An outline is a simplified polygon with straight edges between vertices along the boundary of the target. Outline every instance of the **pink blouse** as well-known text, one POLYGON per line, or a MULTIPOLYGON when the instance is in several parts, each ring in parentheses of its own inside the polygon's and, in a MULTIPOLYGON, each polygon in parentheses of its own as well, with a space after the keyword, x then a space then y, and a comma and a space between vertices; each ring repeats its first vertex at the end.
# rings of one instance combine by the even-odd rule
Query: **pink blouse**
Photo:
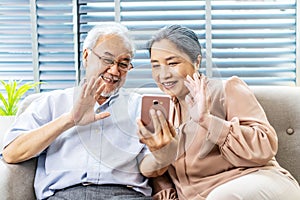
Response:
MULTIPOLYGON (((292 176, 284 169, 279 166, 274 157, 276 154, 278 146, 277 136, 275 131, 268 121, 265 112, 248 86, 243 81, 236 77, 232 77, 225 82, 218 80, 209 80, 207 93, 210 98, 210 112, 214 117, 208 130, 202 127, 197 123, 191 120, 180 125, 179 130, 179 146, 177 154, 178 159, 170 165, 168 170, 176 187, 180 199, 194 200, 195 199, 205 199, 210 192, 216 187, 228 181, 263 168, 276 168, 292 178, 292 176)), ((177 107, 175 102, 174 111, 174 117, 179 116, 177 107)))

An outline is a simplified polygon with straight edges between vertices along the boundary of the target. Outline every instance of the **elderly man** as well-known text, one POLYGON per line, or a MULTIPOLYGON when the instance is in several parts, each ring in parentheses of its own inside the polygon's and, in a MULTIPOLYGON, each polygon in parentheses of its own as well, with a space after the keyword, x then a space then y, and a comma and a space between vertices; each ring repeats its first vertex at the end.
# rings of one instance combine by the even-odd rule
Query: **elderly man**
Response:
POLYGON ((127 93, 122 87, 126 79, 127 72, 132 68, 131 60, 133 56, 134 48, 126 28, 117 23, 96 26, 88 33, 83 46, 83 65, 86 72, 85 77, 79 87, 47 92, 34 102, 19 116, 5 141, 5 147, 2 154, 4 160, 9 163, 18 163, 37 156, 38 160, 36 175, 34 184, 37 199, 89 199, 133 199, 151 199, 151 189, 146 178, 139 171, 139 163, 148 152, 147 148, 139 142, 139 138, 136 134, 136 120, 140 112, 140 96, 133 93, 127 93))

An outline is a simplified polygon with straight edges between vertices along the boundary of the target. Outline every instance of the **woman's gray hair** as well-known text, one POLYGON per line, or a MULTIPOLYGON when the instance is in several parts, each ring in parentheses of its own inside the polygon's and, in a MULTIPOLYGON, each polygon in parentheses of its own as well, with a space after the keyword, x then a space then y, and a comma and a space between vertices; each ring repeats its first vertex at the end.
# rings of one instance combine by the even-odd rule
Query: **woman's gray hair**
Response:
POLYGON ((201 46, 198 40, 198 38, 194 31, 186 27, 184 27, 180 25, 171 25, 163 28, 158 31, 152 38, 152 39, 148 42, 147 47, 151 56, 151 49, 153 44, 164 39, 168 40, 174 44, 178 49, 180 51, 188 55, 191 60, 193 63, 197 61, 199 55, 202 56, 201 50, 201 46))
POLYGON ((131 52, 132 56, 133 56, 135 50, 134 45, 134 43, 129 33, 129 30, 124 26, 119 23, 104 23, 106 24, 96 25, 88 32, 83 44, 83 49, 93 49, 95 46, 99 38, 100 38, 107 35, 114 35, 118 36, 123 39, 126 44, 127 42, 128 48, 131 52))

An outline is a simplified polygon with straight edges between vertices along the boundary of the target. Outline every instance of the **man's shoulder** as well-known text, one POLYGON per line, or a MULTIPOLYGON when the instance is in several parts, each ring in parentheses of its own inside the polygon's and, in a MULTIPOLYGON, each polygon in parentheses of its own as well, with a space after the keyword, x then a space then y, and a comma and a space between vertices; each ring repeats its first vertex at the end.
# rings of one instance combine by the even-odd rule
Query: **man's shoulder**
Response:
POLYGON ((59 89, 50 91, 42 92, 42 95, 41 96, 48 98, 58 98, 64 96, 73 96, 74 94, 74 88, 68 88, 64 89, 59 89))
POLYGON ((141 94, 137 92, 133 89, 129 88, 120 88, 119 93, 119 95, 125 97, 125 96, 129 98, 127 99, 137 99, 137 100, 141 98, 141 94))
POLYGON ((74 88, 68 88, 66 89, 55 90, 40 92, 42 93, 34 94, 38 97, 30 97, 31 95, 25 98, 24 101, 25 103, 26 101, 26 99, 30 99, 31 98, 30 102, 35 102, 35 104, 39 105, 50 104, 57 102, 62 102, 69 103, 69 101, 73 101, 74 92, 74 88), (53 103, 50 103, 51 102, 53 103))

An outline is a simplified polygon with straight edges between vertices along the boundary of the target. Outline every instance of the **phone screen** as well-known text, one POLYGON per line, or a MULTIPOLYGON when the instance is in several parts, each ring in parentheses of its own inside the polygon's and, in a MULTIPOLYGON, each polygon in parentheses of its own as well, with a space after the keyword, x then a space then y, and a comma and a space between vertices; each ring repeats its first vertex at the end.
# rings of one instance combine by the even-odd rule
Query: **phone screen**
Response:
POLYGON ((168 119, 169 121, 170 103, 170 97, 165 95, 143 95, 142 100, 141 119, 143 123, 148 130, 152 132, 154 131, 154 129, 151 117, 149 111, 151 110, 149 109, 159 110, 163 113, 167 121, 168 119))

